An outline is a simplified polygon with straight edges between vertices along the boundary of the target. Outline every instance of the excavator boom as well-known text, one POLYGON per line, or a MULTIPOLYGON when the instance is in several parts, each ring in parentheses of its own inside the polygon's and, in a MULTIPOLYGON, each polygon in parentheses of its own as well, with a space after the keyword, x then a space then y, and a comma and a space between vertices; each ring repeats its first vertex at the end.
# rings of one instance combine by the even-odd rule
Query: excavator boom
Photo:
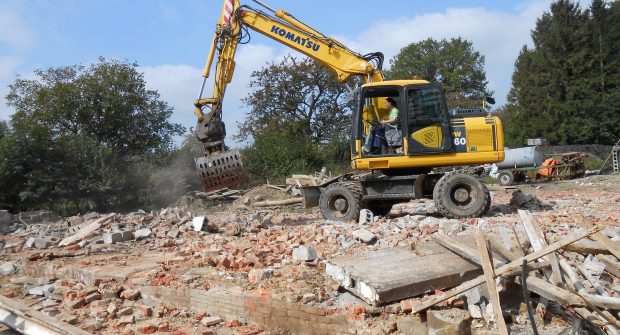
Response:
POLYGON ((224 0, 221 16, 217 25, 203 73, 204 80, 199 97, 195 103, 195 113, 198 118, 198 124, 195 130, 195 135, 204 144, 205 156, 195 159, 203 184, 203 188, 207 191, 233 186, 245 182, 247 178, 244 172, 239 151, 235 149, 231 150, 223 143, 226 135, 224 122, 222 120, 222 105, 227 86, 231 82, 235 67, 235 54, 239 44, 247 42, 249 35, 248 29, 258 32, 303 54, 319 62, 335 73, 339 81, 344 82, 352 75, 360 76, 365 83, 383 81, 381 70, 384 56, 380 53, 361 55, 352 51, 336 40, 326 36, 282 10, 274 10, 258 1, 254 1, 270 13, 245 5, 241 5, 238 0, 224 0), (211 97, 203 97, 206 79, 210 77, 212 64, 216 59, 213 94, 211 97))

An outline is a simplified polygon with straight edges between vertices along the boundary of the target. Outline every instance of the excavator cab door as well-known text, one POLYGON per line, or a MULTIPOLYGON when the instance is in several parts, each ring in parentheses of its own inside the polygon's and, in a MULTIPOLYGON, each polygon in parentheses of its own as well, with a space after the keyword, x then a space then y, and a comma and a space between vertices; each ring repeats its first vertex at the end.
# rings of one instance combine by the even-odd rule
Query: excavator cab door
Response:
POLYGON ((452 137, 450 130, 450 122, 443 92, 439 87, 432 85, 413 85, 406 87, 403 99, 406 107, 406 120, 404 126, 406 130, 407 146, 407 155, 421 155, 450 152, 454 152, 454 147, 452 137))

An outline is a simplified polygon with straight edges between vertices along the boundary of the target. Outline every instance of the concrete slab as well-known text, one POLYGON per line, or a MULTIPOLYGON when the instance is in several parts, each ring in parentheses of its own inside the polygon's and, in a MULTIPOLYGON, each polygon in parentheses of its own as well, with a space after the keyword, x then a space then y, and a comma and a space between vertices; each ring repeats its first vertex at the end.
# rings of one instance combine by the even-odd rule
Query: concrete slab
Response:
POLYGON ((449 251, 438 252, 442 249, 435 247, 426 246, 422 249, 434 251, 418 255, 413 251, 403 248, 391 248, 350 256, 343 256, 326 262, 326 274, 335 280, 342 286, 368 303, 375 305, 380 305, 420 295, 428 291, 441 290, 456 286, 464 281, 472 279, 481 274, 480 269, 472 263, 449 251))

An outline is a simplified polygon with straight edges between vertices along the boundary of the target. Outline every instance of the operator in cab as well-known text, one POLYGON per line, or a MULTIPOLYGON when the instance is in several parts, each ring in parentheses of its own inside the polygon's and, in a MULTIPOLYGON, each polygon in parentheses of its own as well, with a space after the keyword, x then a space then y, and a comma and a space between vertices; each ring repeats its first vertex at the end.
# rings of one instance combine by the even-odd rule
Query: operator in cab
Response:
POLYGON ((400 115, 395 99, 393 97, 389 97, 385 99, 386 107, 388 111, 388 120, 380 120, 380 124, 384 127, 384 130, 387 147, 387 153, 390 154, 391 153, 402 154, 402 136, 399 123, 400 115))
POLYGON ((397 126, 397 120, 399 115, 399 111, 397 107, 396 101, 391 97, 389 97, 385 99, 385 104, 388 111, 389 111, 388 116, 388 120, 380 120, 380 124, 383 125, 392 125, 397 126))

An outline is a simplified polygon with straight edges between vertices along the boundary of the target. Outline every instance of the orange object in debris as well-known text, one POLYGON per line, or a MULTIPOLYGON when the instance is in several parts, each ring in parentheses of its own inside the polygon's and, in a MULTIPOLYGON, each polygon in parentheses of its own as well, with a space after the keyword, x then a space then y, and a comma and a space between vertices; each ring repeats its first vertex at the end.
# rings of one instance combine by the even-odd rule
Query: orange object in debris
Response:
POLYGON ((544 177, 548 177, 552 176, 555 170, 554 166, 559 165, 563 164, 562 163, 561 161, 553 158, 548 158, 540 165, 544 167, 538 170, 538 174, 544 177))

